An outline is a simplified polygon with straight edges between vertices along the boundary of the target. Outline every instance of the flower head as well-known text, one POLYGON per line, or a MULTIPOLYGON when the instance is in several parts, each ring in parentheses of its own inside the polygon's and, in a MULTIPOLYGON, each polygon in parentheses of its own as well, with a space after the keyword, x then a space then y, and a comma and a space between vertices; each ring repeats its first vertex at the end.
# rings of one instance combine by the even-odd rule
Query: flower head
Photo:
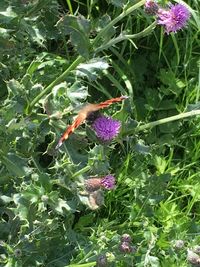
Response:
POLYGON ((200 246, 198 245, 197 245, 191 250, 195 253, 200 254, 200 246))
POLYGON ((120 121, 114 120, 110 117, 101 116, 96 119, 92 125, 92 127, 96 133, 97 137, 103 141, 110 141, 115 137, 118 135, 121 125, 120 121))
POLYGON ((110 190, 114 188, 115 184, 115 177, 111 175, 108 175, 104 177, 101 181, 101 186, 108 190, 110 190))
POLYGON ((97 267, 103 267, 108 266, 108 263, 106 255, 99 255, 96 262, 97 263, 97 267))
POLYGON ((85 183, 85 187, 88 192, 93 192, 103 187, 105 189, 110 190, 114 188, 115 184, 115 177, 111 175, 107 175, 101 178, 91 178, 86 180, 85 183))
POLYGON ((15 257, 19 258, 20 257, 22 256, 22 251, 19 249, 15 249, 14 252, 15 257))
POLYGON ((157 11, 158 11, 159 7, 156 1, 152 0, 146 0, 144 7, 145 12, 150 15, 156 15, 157 11))
POLYGON ((182 249, 184 247, 185 243, 183 240, 175 240, 174 245, 175 248, 178 249, 182 249))
POLYGON ((135 252, 135 248, 131 246, 129 242, 124 242, 126 241, 122 242, 121 243, 119 247, 120 251, 123 253, 128 253, 135 252))
POLYGON ((188 262, 194 265, 199 265, 200 263, 200 259, 199 255, 193 252, 192 250, 188 249, 187 254, 187 258, 188 262))
POLYGON ((121 237, 121 242, 129 242, 129 244, 132 240, 130 235, 128 234, 123 234, 121 237))
POLYGON ((190 13, 186 6, 185 6, 181 4, 177 4, 173 5, 171 4, 169 9, 168 10, 161 8, 159 9, 157 13, 158 19, 158 24, 162 25, 165 27, 165 31, 168 35, 171 32, 175 32, 181 29, 186 26, 186 24, 190 16, 190 13))
POLYGON ((88 192, 93 192, 101 188, 101 182, 102 178, 92 178, 85 180, 85 187, 88 192))

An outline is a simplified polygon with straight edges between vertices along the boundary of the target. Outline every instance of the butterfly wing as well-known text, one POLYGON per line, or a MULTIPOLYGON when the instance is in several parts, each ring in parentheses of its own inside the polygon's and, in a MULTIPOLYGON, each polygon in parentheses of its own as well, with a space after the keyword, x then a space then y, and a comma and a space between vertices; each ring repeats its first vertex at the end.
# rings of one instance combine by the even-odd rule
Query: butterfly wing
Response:
POLYGON ((73 133, 76 128, 85 121, 88 116, 91 112, 94 112, 107 107, 114 103, 119 102, 127 98, 127 96, 120 96, 122 97, 113 98, 105 101, 98 104, 89 104, 84 107, 78 114, 77 118, 75 120, 66 130, 60 139, 56 147, 57 150, 63 143, 67 138, 68 140, 69 135, 73 133))
POLYGON ((104 101, 106 102, 102 102, 98 104, 97 105, 97 110, 105 108, 109 106, 114 103, 121 102, 123 100, 129 98, 126 96, 122 96, 120 97, 114 98, 104 101))
POLYGON ((63 143, 67 138, 68 140, 69 135, 73 133, 76 128, 81 124, 83 123, 86 118, 87 117, 82 115, 84 114, 79 114, 75 120, 66 130, 62 136, 59 140, 58 145, 57 143, 56 149, 58 149, 63 143))

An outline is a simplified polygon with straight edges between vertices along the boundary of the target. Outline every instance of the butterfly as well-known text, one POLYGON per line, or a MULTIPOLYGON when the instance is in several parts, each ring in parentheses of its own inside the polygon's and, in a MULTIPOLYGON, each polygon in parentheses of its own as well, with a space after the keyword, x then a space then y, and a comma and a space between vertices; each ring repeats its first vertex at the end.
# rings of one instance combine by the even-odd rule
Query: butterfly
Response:
POLYGON ((88 118, 91 113, 98 111, 107 107, 114 103, 120 102, 129 97, 126 96, 121 96, 119 97, 110 99, 100 103, 96 104, 89 104, 85 106, 79 111, 78 115, 72 124, 68 127, 67 128, 64 133, 59 140, 57 145, 56 148, 57 149, 61 147, 63 143, 75 130, 80 125, 88 118))

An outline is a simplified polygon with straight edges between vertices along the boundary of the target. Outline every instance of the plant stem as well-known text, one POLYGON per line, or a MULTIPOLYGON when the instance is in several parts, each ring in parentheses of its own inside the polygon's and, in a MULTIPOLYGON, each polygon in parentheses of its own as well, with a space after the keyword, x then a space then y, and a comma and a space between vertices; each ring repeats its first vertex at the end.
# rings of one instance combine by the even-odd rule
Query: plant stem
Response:
POLYGON ((112 46, 122 41, 130 39, 140 38, 145 36, 149 34, 155 27, 157 23, 155 22, 157 21, 155 21, 142 31, 138 33, 130 35, 123 34, 123 33, 121 34, 117 37, 111 40, 107 43, 106 44, 101 46, 94 51, 97 53, 103 50, 107 49, 112 46))
POLYGON ((123 11, 119 16, 114 19, 109 23, 108 24, 105 28, 103 28, 95 38, 93 42, 93 46, 95 46, 102 37, 106 34, 108 30, 112 27, 118 22, 131 13, 136 9, 143 5, 144 5, 146 0, 142 0, 140 1, 136 4, 132 6, 126 10, 123 11))
POLYGON ((66 0, 70 13, 73 14, 73 9, 72 8, 71 1, 70 0, 66 0))
POLYGON ((92 168, 89 166, 85 166, 85 167, 73 174, 71 178, 74 178, 78 176, 83 174, 83 173, 87 172, 92 168))
POLYGON ((28 113, 31 113, 31 111, 34 106, 41 98, 52 90, 54 86, 55 86, 63 81, 64 81, 65 77, 69 74, 69 72, 75 69, 80 63, 84 61, 84 58, 82 56, 78 56, 74 62, 73 60, 73 63, 57 78, 45 88, 44 89, 39 95, 35 97, 35 98, 30 104, 28 108, 28 113))
POLYGON ((191 110, 193 111, 178 114, 178 115, 171 116, 166 118, 155 121, 142 125, 139 126, 134 129, 131 129, 125 132, 123 135, 128 135, 141 131, 143 131, 150 128, 163 124, 177 120, 186 118, 198 115, 200 115, 200 110, 191 110))

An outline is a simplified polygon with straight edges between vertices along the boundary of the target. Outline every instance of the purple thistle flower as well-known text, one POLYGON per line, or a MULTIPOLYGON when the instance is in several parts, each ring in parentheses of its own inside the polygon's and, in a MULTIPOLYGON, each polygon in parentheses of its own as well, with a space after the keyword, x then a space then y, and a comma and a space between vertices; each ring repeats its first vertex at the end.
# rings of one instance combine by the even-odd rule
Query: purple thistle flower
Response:
POLYGON ((133 247, 131 246, 129 242, 122 242, 119 247, 120 251, 123 253, 130 253, 134 251, 133 247))
POLYGON ((190 13, 186 6, 185 6, 181 4, 177 4, 173 5, 171 4, 169 9, 168 10, 161 8, 159 9, 157 13, 158 19, 158 24, 162 25, 165 27, 165 31, 168 35, 171 32, 175 32, 185 27, 188 20, 190 16, 190 13))
POLYGON ((156 15, 156 14, 158 11, 159 7, 156 1, 152 0, 146 0, 144 7, 145 12, 150 15, 156 15))
POLYGON ((128 234, 123 234, 121 237, 121 242, 126 242, 130 243, 132 240, 130 235, 128 234))
POLYGON ((101 186, 108 190, 110 190, 114 188, 115 186, 115 177, 111 175, 109 175, 105 176, 104 178, 102 178, 101 182, 101 186))
POLYGON ((85 180, 85 187, 88 192, 93 192, 101 188, 102 187, 108 190, 110 190, 114 188, 115 184, 115 177, 111 175, 107 175, 101 178, 92 178, 85 180))
POLYGON ((101 116, 96 119, 92 125, 92 127, 95 131, 98 138, 104 141, 110 141, 115 137, 118 135, 121 125, 120 121, 114 120, 110 117, 101 116))

